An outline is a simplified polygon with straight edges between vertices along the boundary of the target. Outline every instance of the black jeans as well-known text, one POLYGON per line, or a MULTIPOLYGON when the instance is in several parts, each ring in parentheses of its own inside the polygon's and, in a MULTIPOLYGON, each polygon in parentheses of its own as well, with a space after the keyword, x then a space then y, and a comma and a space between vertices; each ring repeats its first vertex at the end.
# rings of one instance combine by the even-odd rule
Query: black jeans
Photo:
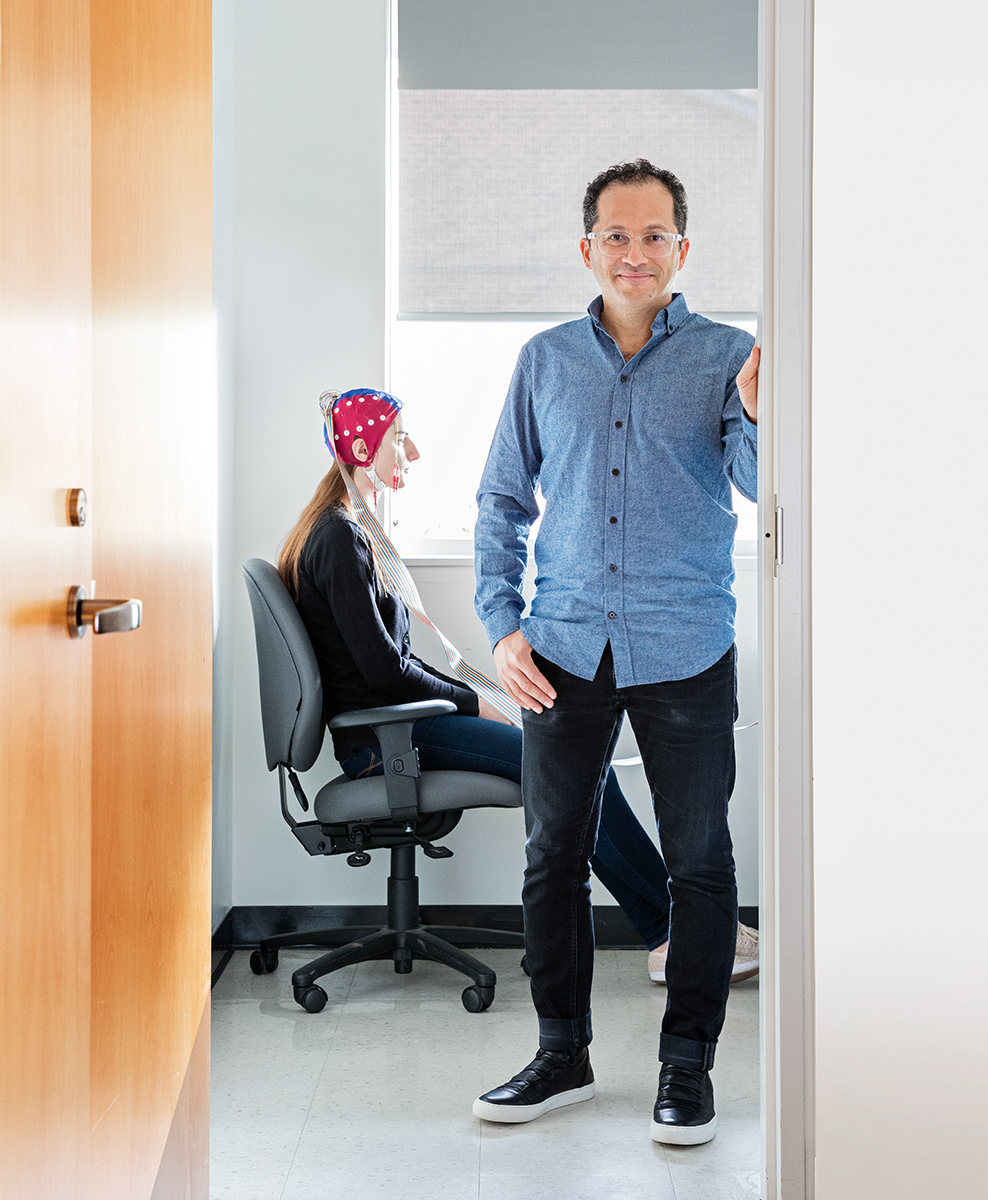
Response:
POLYGON ((589 1044, 592 1036, 590 1005, 594 946, 589 879, 604 782, 625 711, 635 732, 652 795, 662 853, 669 874, 672 909, 666 976, 668 998, 660 1035, 659 1058, 664 1062, 696 1069, 710 1068, 724 1017, 736 944, 737 894, 727 811, 735 777, 733 724, 736 718, 736 651, 733 645, 717 663, 691 679, 617 689, 609 646, 592 681, 578 678, 537 654, 534 660, 558 692, 554 706, 538 714, 525 710, 522 782, 527 828, 527 865, 523 893, 528 961, 542 1047, 564 1051, 589 1044))

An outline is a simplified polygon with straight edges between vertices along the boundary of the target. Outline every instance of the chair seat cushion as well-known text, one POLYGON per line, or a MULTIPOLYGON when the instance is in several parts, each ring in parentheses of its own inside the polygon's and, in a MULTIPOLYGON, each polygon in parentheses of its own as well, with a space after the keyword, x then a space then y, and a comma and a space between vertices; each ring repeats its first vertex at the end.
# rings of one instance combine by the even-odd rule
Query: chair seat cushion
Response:
MULTIPOLYGON (((423 814, 480 807, 521 807, 520 785, 501 777, 474 772, 444 770, 423 772, 418 780, 419 808, 423 814)), ((322 787, 313 802, 316 819, 326 824, 387 819, 390 814, 383 775, 353 780, 343 774, 322 787)))

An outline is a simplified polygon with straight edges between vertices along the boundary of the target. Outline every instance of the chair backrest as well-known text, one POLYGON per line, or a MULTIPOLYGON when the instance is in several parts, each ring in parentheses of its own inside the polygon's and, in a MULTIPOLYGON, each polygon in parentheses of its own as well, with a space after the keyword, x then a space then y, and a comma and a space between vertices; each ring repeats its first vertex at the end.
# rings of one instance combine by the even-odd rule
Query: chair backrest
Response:
POLYGON ((258 661, 262 724, 267 764, 270 771, 282 762, 302 772, 314 764, 322 745, 325 732, 322 685, 317 660, 299 612, 276 570, 269 562, 255 557, 244 564, 243 569, 253 615, 258 661))

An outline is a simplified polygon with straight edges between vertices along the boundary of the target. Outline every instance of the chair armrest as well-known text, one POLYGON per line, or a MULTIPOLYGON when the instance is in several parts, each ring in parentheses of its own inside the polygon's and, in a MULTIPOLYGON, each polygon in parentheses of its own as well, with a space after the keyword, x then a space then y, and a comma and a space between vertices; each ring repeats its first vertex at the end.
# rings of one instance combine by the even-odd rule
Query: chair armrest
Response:
POLYGON ((407 721, 411 722, 429 717, 450 714, 456 712, 456 705, 450 701, 437 699, 345 712, 335 716, 327 723, 331 729, 340 729, 364 726, 378 727, 407 721))
POLYGON ((387 801, 393 820, 410 821, 419 816, 417 780, 419 776, 418 753, 411 743, 412 728, 416 720, 456 712, 456 705, 449 701, 432 700, 346 712, 333 717, 328 723, 331 730, 369 725, 376 732, 381 748, 387 801))

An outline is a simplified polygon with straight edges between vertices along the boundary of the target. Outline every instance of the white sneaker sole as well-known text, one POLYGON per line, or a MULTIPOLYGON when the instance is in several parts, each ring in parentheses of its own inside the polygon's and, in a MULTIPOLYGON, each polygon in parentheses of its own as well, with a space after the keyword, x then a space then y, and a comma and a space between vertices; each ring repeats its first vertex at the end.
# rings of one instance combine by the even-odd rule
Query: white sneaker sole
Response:
POLYGON ((746 980, 755 976, 759 973, 759 960, 756 960, 736 966, 732 971, 731 980, 732 984, 746 980))
POLYGON ((524 1123, 535 1119, 552 1110, 577 1103, 592 1098, 595 1092, 595 1081, 581 1087, 564 1092, 548 1098, 538 1104, 517 1106, 494 1104, 479 1098, 473 1104, 473 1115, 481 1119, 501 1123, 524 1123))
POLYGON ((709 1122, 701 1126, 678 1126, 659 1123, 653 1120, 651 1124, 651 1139, 656 1142, 667 1144, 682 1145, 693 1145, 702 1144, 711 1140, 715 1135, 717 1120, 716 1113, 709 1122))
MULTIPOLYGON (((739 965, 732 969, 731 984, 743 981, 756 976, 759 972, 759 960, 739 965)), ((665 985, 665 971, 657 971, 648 973, 652 982, 665 985)))

